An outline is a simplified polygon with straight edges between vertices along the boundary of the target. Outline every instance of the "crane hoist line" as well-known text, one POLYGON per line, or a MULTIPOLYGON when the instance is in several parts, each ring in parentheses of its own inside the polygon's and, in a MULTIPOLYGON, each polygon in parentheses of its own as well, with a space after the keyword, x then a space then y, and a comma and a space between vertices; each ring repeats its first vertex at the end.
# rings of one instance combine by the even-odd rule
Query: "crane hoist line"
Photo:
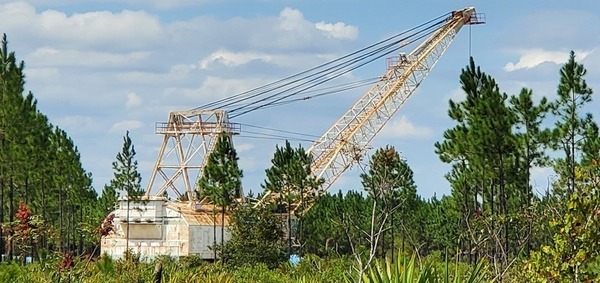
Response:
MULTIPOLYGON (((366 153, 369 143, 415 91, 438 61, 463 26, 485 23, 484 15, 476 13, 473 6, 450 12, 411 29, 337 59, 266 85, 185 111, 174 111, 169 114, 169 121, 156 124, 156 133, 163 135, 163 142, 146 191, 146 196, 162 196, 170 191, 180 198, 186 199, 200 207, 196 194, 198 190, 198 181, 208 157, 214 148, 218 137, 224 133, 230 137, 240 133, 240 124, 231 123, 229 119, 254 111, 302 99, 298 97, 331 80, 384 56, 388 57, 407 45, 420 41, 421 43, 408 54, 403 53, 387 59, 387 70, 362 97, 321 136, 317 139, 307 151, 313 158, 311 169, 314 176, 324 181, 321 186, 304 190, 299 200, 291 206, 295 214, 302 214, 312 206, 350 166, 359 161, 366 153)), ((277 197, 276 193, 266 191, 256 205, 260 205, 277 197)))

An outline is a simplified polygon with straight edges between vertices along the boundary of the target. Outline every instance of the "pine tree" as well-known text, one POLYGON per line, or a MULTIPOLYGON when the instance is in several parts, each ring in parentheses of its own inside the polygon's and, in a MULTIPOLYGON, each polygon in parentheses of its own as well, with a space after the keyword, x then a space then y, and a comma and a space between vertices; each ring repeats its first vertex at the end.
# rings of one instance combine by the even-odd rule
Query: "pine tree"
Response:
MULTIPOLYGON (((83 208, 96 206, 96 192, 91 186, 91 175, 83 169, 77 148, 65 132, 49 123, 49 119, 37 109, 37 102, 32 93, 25 91, 24 61, 18 62, 14 52, 8 52, 6 35, 3 35, 0 49, 0 208, 0 222, 14 220, 18 202, 22 201, 27 205, 33 214, 40 214, 45 223, 49 224, 48 229, 57 230, 50 234, 59 236, 50 238, 43 234, 40 243, 41 247, 54 247, 61 249, 74 245, 79 236, 78 248, 82 248, 81 240, 84 218, 82 214, 83 208)), ((0 252, 3 252, 4 245, 0 243, 0 252)), ((5 239, 0 231, 0 242, 5 239)), ((84 219, 90 224, 94 219, 84 219)))
POLYGON ((117 192, 114 187, 113 187, 109 185, 105 185, 102 191, 99 201, 101 207, 100 211, 100 215, 106 216, 107 215, 115 209, 115 207, 118 202, 118 196, 117 192))
POLYGON ((287 141, 283 147, 276 146, 276 150, 271 161, 271 167, 265 170, 266 178, 262 187, 276 194, 277 196, 278 211, 287 213, 286 219, 288 248, 288 253, 291 253, 292 245, 292 234, 295 235, 297 240, 302 241, 298 231, 302 231, 301 227, 292 228, 292 216, 295 216, 297 220, 298 226, 302 226, 302 213, 314 197, 314 193, 323 181, 315 179, 311 174, 312 156, 306 153, 301 146, 295 149, 291 147, 289 141, 287 141), (300 212, 294 215, 292 215, 292 211, 300 212))
MULTIPOLYGON (((232 143, 231 136, 226 133, 221 133, 218 138, 214 151, 209 155, 208 160, 201 177, 199 181, 199 188, 203 191, 199 192, 202 196, 208 197, 212 204, 221 208, 221 246, 224 246, 225 220, 226 211, 228 207, 234 204, 236 198, 242 197, 242 187, 241 180, 243 173, 238 164, 238 158, 237 153, 232 143)), ((215 260, 216 258, 216 220, 213 224, 215 231, 213 235, 215 247, 215 260)))
POLYGON ((582 145, 582 165, 585 166, 596 164, 600 164, 600 135, 598 126, 595 122, 591 122, 588 126, 584 135, 584 141, 582 145))
MULTIPOLYGON (((534 166, 544 166, 548 161, 548 157, 544 150, 548 143, 549 134, 548 130, 542 129, 541 126, 550 109, 550 105, 545 97, 536 105, 533 100, 533 95, 531 90, 523 88, 518 96, 512 96, 510 99, 511 109, 515 113, 517 121, 516 129, 517 131, 516 136, 519 149, 519 158, 515 174, 524 181, 519 182, 519 186, 523 189, 520 192, 520 203, 516 205, 521 208, 520 212, 526 212, 531 208, 532 200, 534 197, 530 182, 531 176, 531 171, 534 166)), ((533 219, 525 219, 527 222, 527 228, 522 238, 526 237, 526 252, 529 253, 531 246, 531 234, 533 230, 533 219)))
POLYGON ((262 263, 266 264, 269 268, 274 268, 280 265, 285 259, 285 245, 282 241, 283 237, 278 218, 273 212, 272 208, 268 206, 253 207, 252 205, 245 204, 233 210, 230 220, 231 239, 221 247, 221 253, 222 257, 227 259, 228 264, 236 267, 240 267, 262 263))
MULTIPOLYGON (((411 233, 406 233, 413 225, 408 225, 410 221, 407 218, 415 215, 418 198, 416 192, 416 186, 413 179, 413 173, 405 160, 401 158, 399 154, 394 147, 388 145, 384 148, 378 149, 372 157, 369 163, 369 167, 368 172, 360 174, 362 185, 372 198, 379 204, 379 208, 385 214, 389 214, 391 219, 385 226, 391 228, 392 250, 395 251, 394 238, 394 227, 395 225, 394 216, 398 210, 400 214, 400 227, 402 230, 402 243, 401 247, 404 252, 405 240, 411 233)), ((381 250, 386 252, 387 248, 385 242, 385 231, 381 238, 382 240, 381 250)))
MULTIPOLYGON (((517 157, 517 141, 512 131, 516 121, 514 113, 506 106, 508 95, 501 93, 495 79, 480 70, 471 57, 469 65, 461 71, 460 80, 466 99, 459 102, 450 101, 449 117, 458 124, 444 133, 444 140, 435 144, 436 152, 444 162, 453 164, 452 171, 446 176, 452 187, 452 194, 456 199, 457 207, 463 216, 462 231, 462 239, 473 239, 475 235, 468 236, 464 233, 478 233, 483 229, 473 229, 473 223, 470 222, 474 216, 482 215, 487 217, 476 219, 485 219, 484 226, 489 219, 489 227, 485 229, 489 235, 496 235, 498 221, 503 222, 502 239, 486 237, 494 242, 493 251, 489 254, 493 260, 500 259, 507 264, 510 234, 508 222, 512 203, 515 197, 514 190, 508 190, 515 186, 516 180, 511 172, 514 168, 515 161, 517 157), (504 247, 500 247, 500 242, 504 247)), ((476 260, 471 256, 473 242, 469 240, 462 248, 469 251, 469 262, 476 260)))
POLYGON ((555 123, 555 127, 553 131, 553 146, 555 150, 563 150, 565 154, 565 158, 561 160, 560 159, 554 169, 567 181, 567 196, 574 191, 575 185, 575 169, 578 164, 577 159, 578 152, 581 148, 586 129, 593 119, 590 113, 583 117, 581 115, 581 109, 592 101, 592 89, 588 87, 585 78, 587 71, 582 64, 575 61, 575 53, 571 51, 569 59, 565 65, 560 69, 560 81, 557 92, 558 96, 557 100, 553 104, 553 114, 557 116, 559 120, 555 123))
POLYGON ((129 225, 130 221, 129 217, 130 203, 132 201, 139 201, 144 193, 141 188, 141 176, 137 169, 138 164, 135 158, 136 153, 135 148, 129 135, 129 131, 128 130, 123 138, 123 144, 122 151, 116 155, 116 159, 112 164, 113 169, 114 171, 112 179, 109 186, 124 193, 127 203, 127 212, 126 219, 127 217, 126 240, 126 250, 128 250, 129 238, 129 225))

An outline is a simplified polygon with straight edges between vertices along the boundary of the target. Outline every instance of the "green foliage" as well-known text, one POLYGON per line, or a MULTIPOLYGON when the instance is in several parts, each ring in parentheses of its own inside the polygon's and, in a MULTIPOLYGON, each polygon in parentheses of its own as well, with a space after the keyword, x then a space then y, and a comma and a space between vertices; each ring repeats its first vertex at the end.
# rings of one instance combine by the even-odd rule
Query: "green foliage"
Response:
POLYGON ((539 251, 533 252, 527 266, 532 278, 546 278, 547 280, 561 282, 567 281, 574 282, 582 282, 588 280, 598 280, 597 276, 589 272, 587 266, 595 262, 600 254, 600 210, 600 168, 597 164, 588 167, 576 168, 576 184, 575 189, 564 202, 564 212, 556 218, 550 220, 549 225, 556 228, 556 232, 553 237, 552 244, 543 246, 539 251))
POLYGON ((0 264, 0 282, 17 282, 18 278, 22 276, 23 276, 24 270, 17 264, 13 262, 14 263, 6 263, 0 264))
MULTIPOLYGON (((200 192, 197 192, 201 198, 205 197, 213 204, 220 207, 221 217, 221 246, 224 246, 225 222, 225 216, 227 207, 233 205, 236 198, 242 197, 241 180, 243 173, 238 164, 238 157, 229 134, 224 132, 219 135, 214 151, 209 155, 199 183, 200 192)), ((215 240, 214 244, 216 247, 216 221, 214 221, 214 231, 213 236, 215 240)), ((217 212, 215 208, 213 212, 215 216, 217 212)))
POLYGON ((240 193, 242 173, 237 163, 239 159, 231 141, 231 137, 225 133, 221 133, 218 137, 218 140, 214 150, 210 155, 203 173, 202 177, 199 182, 201 191, 200 195, 208 197, 211 202, 219 206, 226 206, 231 205, 236 197, 241 197, 240 193))
POLYGON ((377 150, 370 159, 368 171, 360 175, 362 185, 374 202, 377 216, 372 219, 374 227, 382 227, 381 235, 377 235, 378 243, 381 250, 381 254, 385 255, 385 251, 390 250, 395 251, 396 234, 401 235, 401 250, 405 252, 405 242, 409 243, 412 250, 418 250, 420 239, 417 239, 418 235, 422 235, 422 224, 425 220, 424 215, 418 212, 422 212, 423 203, 417 195, 416 188, 413 178, 413 173, 406 160, 401 157, 394 147, 388 146, 377 150))
POLYGON ((179 259, 179 263, 183 268, 188 269, 199 267, 205 264, 205 262, 201 257, 194 255, 190 255, 192 256, 180 257, 179 259))
POLYGON ((115 263, 113 259, 108 255, 106 253, 101 255, 101 256, 95 264, 97 268, 100 272, 101 273, 107 276, 112 276, 115 272, 115 263))
POLYGON ((463 272, 458 264, 454 264, 454 270, 451 270, 450 263, 446 260, 443 264, 439 262, 426 262, 420 265, 417 262, 414 256, 408 261, 406 257, 399 255, 396 261, 392 262, 389 258, 384 261, 375 261, 369 268, 368 272, 363 274, 362 278, 362 282, 369 283, 379 283, 438 282, 442 282, 447 283, 452 282, 456 283, 465 282, 471 283, 482 282, 494 282, 494 279, 489 278, 483 260, 474 266, 469 272, 463 272))
POLYGON ((315 178, 311 173, 312 155, 306 153, 302 146, 293 149, 287 139, 283 147, 276 146, 276 150, 271 161, 271 167, 265 170, 266 178, 262 186, 266 192, 272 193, 276 206, 275 208, 279 213, 286 214, 284 228, 287 232, 288 256, 292 251, 292 242, 294 238, 299 245, 304 241, 303 228, 303 214, 315 201, 318 189, 325 180, 315 178), (297 221, 296 228, 292 223, 292 217, 296 217, 297 221))
MULTIPOLYGON (((19 201, 26 204, 32 215, 32 223, 39 220, 44 222, 44 233, 39 233, 38 240, 27 240, 29 247, 17 252, 25 256, 36 256, 31 252, 37 249, 56 250, 77 248, 78 252, 90 251, 88 242, 81 245, 79 238, 89 239, 83 227, 97 223, 97 193, 92 187, 91 175, 83 169, 77 148, 66 132, 52 125, 47 117, 37 109, 37 102, 32 93, 25 90, 24 62, 18 62, 14 52, 9 51, 6 36, 4 34, 0 49, 0 122, 0 204, 3 208, 0 212, 0 223, 9 225, 15 221, 19 201)), ((11 253, 14 249, 6 249, 5 237, 0 237, 0 254, 11 253)))
POLYGON ((370 220, 370 216, 367 212, 371 209, 372 199, 366 198, 360 193, 353 191, 349 191, 345 195, 340 192, 334 195, 328 194, 323 195, 311 209, 305 214, 302 229, 305 241, 304 250, 309 251, 320 256, 342 256, 352 254, 351 242, 359 250, 365 249, 368 245, 363 231, 367 231, 370 220))
POLYGON ((116 160, 111 164, 114 171, 113 179, 110 181, 110 185, 103 191, 103 197, 106 190, 107 195, 105 199, 103 199, 108 207, 104 208, 107 209, 110 207, 110 202, 114 197, 113 190, 122 191, 128 199, 135 201, 139 199, 144 193, 141 187, 141 176, 137 169, 139 163, 135 159, 136 151, 131 139, 129 136, 129 132, 128 130, 123 138, 123 146, 121 152, 117 153, 116 160))
POLYGON ((244 205, 234 210, 230 219, 230 225, 231 239, 222 246, 218 247, 221 257, 225 259, 228 266, 241 267, 261 263, 271 268, 275 267, 285 260, 285 246, 283 240, 283 233, 279 224, 279 220, 270 207, 253 207, 250 205, 244 205))
POLYGON ((100 215, 104 215, 105 216, 114 211, 117 205, 118 201, 118 197, 117 190, 111 185, 105 185, 101 193, 101 196, 99 200, 100 210, 100 215))
POLYGON ((557 92, 558 96, 557 100, 552 104, 553 107, 552 112, 558 119, 552 133, 552 145, 555 150, 562 150, 565 155, 555 166, 555 171, 564 176, 569 176, 565 179, 567 182, 567 193, 571 193, 575 188, 575 168, 577 164, 578 151, 581 149, 587 129, 593 122, 591 114, 582 116, 581 109, 592 101, 592 89, 589 88, 584 77, 587 71, 582 64, 575 61, 575 53, 571 51, 569 59, 563 66, 560 71, 560 81, 557 92))

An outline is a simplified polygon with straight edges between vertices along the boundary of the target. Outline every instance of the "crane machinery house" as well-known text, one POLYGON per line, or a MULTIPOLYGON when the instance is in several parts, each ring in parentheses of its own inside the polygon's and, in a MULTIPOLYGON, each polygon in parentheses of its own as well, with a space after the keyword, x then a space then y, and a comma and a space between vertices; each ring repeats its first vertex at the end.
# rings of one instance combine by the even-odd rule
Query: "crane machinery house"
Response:
MULTIPOLYGON (((174 257, 180 257, 194 255, 206 259, 212 259, 214 253, 209 247, 213 246, 215 239, 220 242, 221 236, 221 229, 214 230, 213 225, 221 226, 221 217, 213 214, 213 207, 209 204, 198 207, 190 207, 187 203, 169 201, 161 197, 152 197, 138 202, 129 201, 129 217, 127 217, 127 199, 120 199, 118 208, 114 212, 114 232, 101 239, 101 253, 105 253, 113 258, 121 258, 127 249, 134 253, 139 254, 142 260, 149 260, 159 255, 166 255, 174 257)), ((229 240, 229 234, 225 230, 224 240, 229 240)), ((228 216, 223 224, 228 225, 228 216)))

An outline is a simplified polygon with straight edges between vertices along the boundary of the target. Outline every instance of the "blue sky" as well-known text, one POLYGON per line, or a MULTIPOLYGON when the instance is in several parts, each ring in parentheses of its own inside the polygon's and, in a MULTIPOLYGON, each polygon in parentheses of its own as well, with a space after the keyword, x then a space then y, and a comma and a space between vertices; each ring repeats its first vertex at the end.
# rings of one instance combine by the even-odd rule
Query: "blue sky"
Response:
MULTIPOLYGON (((443 131, 454 125, 447 117, 448 98, 460 99, 459 72, 468 62, 469 50, 483 70, 496 78, 502 91, 514 95, 523 87, 531 88, 537 97, 555 97, 559 69, 571 50, 575 50, 579 61, 588 69, 587 82, 594 89, 600 92, 600 2, 594 1, 368 1, 334 0, 314 1, 186 0, 164 1, 157 0, 87 1, 46 0, 17 2, 0 0, 0 32, 7 34, 10 48, 26 63, 27 87, 36 96, 40 110, 49 116, 51 122, 66 130, 80 150, 84 167, 93 174, 95 187, 99 190, 112 178, 111 164, 122 145, 122 137, 129 129, 137 151, 144 187, 148 179, 162 139, 154 133, 154 123, 167 119, 169 111, 189 109, 284 77, 346 54, 456 9, 471 6, 486 14, 487 24, 464 28, 423 84, 372 143, 372 149, 391 144, 407 159, 414 172, 419 193, 427 197, 449 193, 449 187, 443 176, 449 169, 434 153, 433 144, 441 139, 443 131)), ((280 108, 271 108, 240 117, 236 122, 321 136, 367 89, 358 89, 352 92, 280 108)), ((243 134, 235 140, 244 174, 244 190, 258 191, 278 140, 244 138, 243 134)), ((349 81, 377 77, 385 72, 385 59, 351 73, 349 81)), ((353 169, 340 178, 331 190, 360 189, 359 170, 353 169)), ((550 169, 535 169, 534 177, 536 189, 542 191, 553 174, 550 169)), ((587 110, 600 116, 596 100, 587 110)), ((302 143, 306 149, 311 143, 302 143)))

